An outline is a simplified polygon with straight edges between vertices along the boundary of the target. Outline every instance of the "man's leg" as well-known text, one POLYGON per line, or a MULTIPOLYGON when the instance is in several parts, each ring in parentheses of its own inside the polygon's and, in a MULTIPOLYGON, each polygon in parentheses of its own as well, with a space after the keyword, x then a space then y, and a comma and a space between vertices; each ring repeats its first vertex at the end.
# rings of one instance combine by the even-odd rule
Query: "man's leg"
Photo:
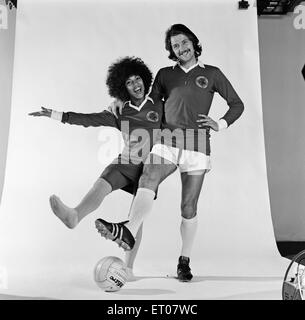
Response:
POLYGON ((143 173, 139 181, 139 187, 130 212, 130 219, 126 226, 130 231, 134 237, 138 231, 139 228, 151 210, 153 205, 153 203, 159 184, 170 175, 177 169, 176 165, 169 161, 164 159, 157 155, 152 153, 150 156, 150 163, 144 165, 143 173))
POLYGON ((125 263, 127 267, 127 271, 128 281, 132 281, 135 280, 135 277, 133 273, 133 268, 136 257, 141 243, 143 231, 143 225, 142 223, 136 235, 135 242, 135 244, 132 250, 128 251, 125 252, 125 263))
POLYGON ((143 222, 151 210, 155 196, 155 193, 160 183, 176 170, 177 166, 173 163, 151 152, 150 157, 150 162, 144 165, 143 173, 139 181, 139 187, 130 212, 130 219, 128 223, 122 224, 109 223, 101 219, 96 220, 96 226, 101 235, 116 242, 126 250, 131 250, 134 245, 134 239, 140 226, 143 222))
POLYGON ((139 187, 131 209, 129 222, 126 225, 133 235, 135 236, 140 226, 150 212, 152 208, 157 189, 160 183, 164 180, 176 170, 176 165, 169 161, 164 159, 159 156, 155 154, 151 154, 151 161, 149 164, 145 164, 142 175, 139 181, 139 187))
POLYGON ((50 204, 52 209, 55 214, 67 227, 71 229, 75 228, 80 221, 86 216, 98 208, 104 199, 112 190, 112 188, 109 182, 102 178, 99 178, 93 186, 85 196, 77 207, 71 208, 65 205, 55 194, 50 197, 50 204))
POLYGON ((177 268, 178 278, 181 281, 189 281, 193 278, 189 265, 191 252, 196 233, 197 227, 197 204, 200 193, 204 179, 205 174, 205 170, 200 170, 202 171, 186 172, 181 173, 182 188, 182 192, 181 211, 182 219, 180 229, 182 240, 182 246, 177 268))
MULTIPOLYGON (((133 268, 136 257, 141 243, 143 230, 143 224, 142 224, 139 229, 136 236, 135 240, 135 244, 132 250, 128 251, 125 251, 125 263, 127 267, 127 281, 134 281, 135 279, 134 273, 133 272, 133 268)), ((134 199, 134 197, 130 208, 131 209, 134 199)))

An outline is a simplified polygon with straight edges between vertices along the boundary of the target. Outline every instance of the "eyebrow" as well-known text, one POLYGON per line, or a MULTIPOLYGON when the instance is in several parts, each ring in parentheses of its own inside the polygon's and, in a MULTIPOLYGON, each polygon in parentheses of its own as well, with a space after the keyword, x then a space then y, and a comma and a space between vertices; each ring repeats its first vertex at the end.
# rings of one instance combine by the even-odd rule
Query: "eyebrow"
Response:
MULTIPOLYGON (((133 80, 129 78, 124 82, 126 83, 131 81, 133 80)), ((134 75, 135 78, 141 78, 141 76, 139 75, 134 75)))

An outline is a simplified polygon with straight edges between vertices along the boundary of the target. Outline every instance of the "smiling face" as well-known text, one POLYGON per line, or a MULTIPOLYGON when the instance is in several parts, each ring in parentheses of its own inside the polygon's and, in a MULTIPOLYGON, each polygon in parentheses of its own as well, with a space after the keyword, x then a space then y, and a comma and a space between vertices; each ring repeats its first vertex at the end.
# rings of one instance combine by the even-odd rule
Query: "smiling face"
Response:
POLYGON ((192 42, 186 35, 182 34, 177 34, 179 35, 172 36, 170 39, 172 48, 175 54, 181 65, 188 67, 189 67, 196 63, 197 61, 195 56, 195 52, 194 47, 192 42))
POLYGON ((132 75, 126 80, 125 85, 131 100, 133 104, 138 105, 139 105, 143 102, 145 94, 145 90, 144 83, 142 79, 139 75, 132 75))

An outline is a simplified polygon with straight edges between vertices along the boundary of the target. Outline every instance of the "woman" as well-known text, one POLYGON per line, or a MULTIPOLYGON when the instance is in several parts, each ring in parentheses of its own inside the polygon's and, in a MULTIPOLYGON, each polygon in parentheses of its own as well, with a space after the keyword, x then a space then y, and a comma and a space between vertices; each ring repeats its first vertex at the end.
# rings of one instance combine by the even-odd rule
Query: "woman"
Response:
MULTIPOLYGON (((67 206, 55 195, 50 196, 50 205, 56 216, 70 229, 75 228, 81 220, 100 206, 106 196, 113 191, 120 189, 135 195, 143 166, 143 162, 151 149, 161 122, 163 106, 161 101, 154 101, 147 96, 152 82, 152 73, 140 58, 130 57, 125 57, 112 64, 109 68, 106 82, 111 96, 125 102, 125 107, 121 115, 117 118, 110 112, 105 110, 99 113, 86 114, 71 112, 60 112, 42 107, 41 111, 29 113, 33 116, 49 117, 56 120, 73 125, 80 125, 86 127, 110 126, 116 128, 122 132, 124 143, 124 148, 121 154, 109 165, 105 169, 89 191, 78 205, 73 208, 67 206)), ((137 234, 135 244, 131 251, 126 251, 126 263, 129 280, 133 280, 133 266, 142 236, 142 225, 137 234)), ((112 239, 124 248, 124 243, 119 239, 112 239)))

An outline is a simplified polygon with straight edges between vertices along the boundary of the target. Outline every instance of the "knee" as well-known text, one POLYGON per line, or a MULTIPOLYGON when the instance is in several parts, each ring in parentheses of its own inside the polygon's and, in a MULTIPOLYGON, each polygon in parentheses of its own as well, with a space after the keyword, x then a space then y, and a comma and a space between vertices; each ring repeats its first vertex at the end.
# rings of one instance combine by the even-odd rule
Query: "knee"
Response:
POLYGON ((110 192, 112 191, 112 187, 111 185, 108 181, 103 178, 99 178, 94 184, 92 188, 93 191, 98 191, 103 190, 103 189, 108 191, 110 192))
POLYGON ((160 178, 158 172, 159 171, 154 170, 153 166, 149 165, 145 165, 141 176, 139 182, 139 187, 144 188, 154 189, 158 186, 160 178))
POLYGON ((182 203, 181 208, 181 213, 182 217, 186 219, 190 219, 194 218, 197 214, 197 204, 195 203, 182 203))

